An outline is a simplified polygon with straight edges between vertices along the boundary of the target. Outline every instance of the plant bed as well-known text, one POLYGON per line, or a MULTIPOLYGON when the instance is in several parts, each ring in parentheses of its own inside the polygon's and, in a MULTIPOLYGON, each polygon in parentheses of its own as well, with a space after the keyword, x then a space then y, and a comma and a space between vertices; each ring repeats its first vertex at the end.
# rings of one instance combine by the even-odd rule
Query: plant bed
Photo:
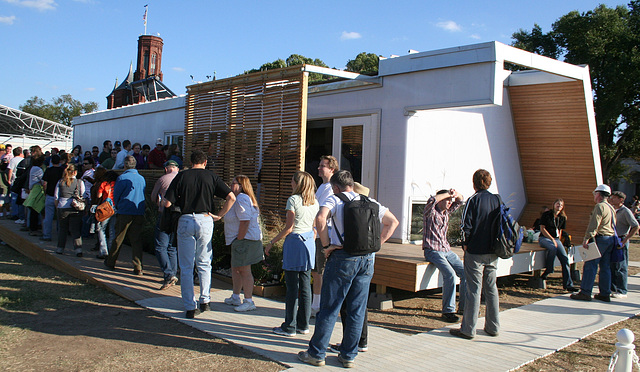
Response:
MULTIPOLYGON (((274 297, 284 296, 286 291, 284 285, 277 283, 265 283, 263 284, 258 284, 254 285, 253 294, 254 295, 267 298, 274 297)), ((213 272, 212 275, 213 278, 220 280, 226 283, 232 284, 232 278, 229 276, 221 273, 213 272)))

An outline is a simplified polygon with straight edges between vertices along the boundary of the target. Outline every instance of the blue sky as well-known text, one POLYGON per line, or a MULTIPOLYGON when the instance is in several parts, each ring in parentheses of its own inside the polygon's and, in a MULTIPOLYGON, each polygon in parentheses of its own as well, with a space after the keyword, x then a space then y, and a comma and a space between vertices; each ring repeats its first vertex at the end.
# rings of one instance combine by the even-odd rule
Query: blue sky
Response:
POLYGON ((610 7, 627 4, 622 1, 603 1, 581 0, 496 1, 462 0, 458 1, 404 0, 334 1, 236 0, 232 1, 106 0, 0 0, 0 104, 16 108, 34 95, 47 100, 67 93, 82 102, 97 101, 101 110, 106 108, 106 97, 114 87, 116 77, 121 82, 127 75, 130 62, 135 62, 138 36, 144 33, 143 17, 144 5, 148 4, 147 34, 161 35, 164 41, 162 68, 165 84, 177 94, 184 94, 186 86, 192 84, 191 75, 199 82, 216 73, 217 78, 231 77, 279 58, 285 59, 293 53, 323 60, 328 66, 341 69, 360 52, 370 52, 385 56, 407 54, 409 49, 424 51, 496 40, 507 44, 511 43, 511 34, 521 28, 530 30, 536 22, 547 32, 555 20, 572 10, 583 12, 594 9, 600 2, 610 7))

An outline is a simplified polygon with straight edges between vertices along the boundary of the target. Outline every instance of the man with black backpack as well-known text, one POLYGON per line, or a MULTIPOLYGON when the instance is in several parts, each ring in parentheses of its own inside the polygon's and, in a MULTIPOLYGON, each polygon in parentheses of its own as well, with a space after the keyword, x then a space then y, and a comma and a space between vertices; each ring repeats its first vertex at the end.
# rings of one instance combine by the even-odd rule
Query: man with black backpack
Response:
POLYGON ((467 201, 463 213, 462 222, 464 260, 464 271, 466 286, 466 297, 461 328, 449 330, 452 335, 466 339, 473 339, 476 334, 476 326, 480 304, 481 294, 485 295, 486 310, 484 330, 488 336, 498 336, 499 328, 499 299, 496 281, 496 273, 498 261, 498 257, 495 253, 493 243, 496 237, 492 227, 494 221, 499 214, 501 205, 499 197, 487 191, 492 181, 491 175, 487 170, 479 169, 473 174, 473 185, 475 192, 467 201))
POLYGON ((342 305, 346 300, 346 311, 347 317, 338 359, 345 368, 353 367, 355 358, 358 352, 358 343, 361 333, 367 304, 369 287, 374 269, 374 253, 380 249, 380 245, 391 236, 398 224, 396 217, 387 209, 374 200, 353 192, 354 182, 350 172, 342 170, 335 173, 330 180, 334 194, 326 199, 316 218, 316 226, 327 257, 322 290, 320 310, 316 316, 315 332, 310 341, 308 350, 298 353, 298 358, 305 363, 320 366, 325 364, 325 356, 336 321, 342 305), (333 224, 327 229, 327 222, 330 218, 333 224))

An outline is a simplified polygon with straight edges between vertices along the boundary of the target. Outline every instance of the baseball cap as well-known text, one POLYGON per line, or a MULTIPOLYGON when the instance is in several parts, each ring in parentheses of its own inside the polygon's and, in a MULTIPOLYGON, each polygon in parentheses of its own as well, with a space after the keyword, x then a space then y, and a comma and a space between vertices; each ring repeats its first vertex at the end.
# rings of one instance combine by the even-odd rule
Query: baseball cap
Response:
POLYGON ((611 190, 609 186, 605 184, 600 184, 602 185, 597 186, 594 192, 602 192, 606 193, 610 195, 611 194, 611 190))
POLYGON ((164 163, 164 167, 170 166, 174 166, 178 168, 179 168, 179 166, 177 162, 173 160, 169 160, 164 163))
POLYGON ((116 146, 121 146, 121 142, 119 141, 117 141, 113 144, 116 146))
POLYGON ((162 139, 161 138, 157 138, 156 143, 156 145, 162 145, 163 143, 162 139))

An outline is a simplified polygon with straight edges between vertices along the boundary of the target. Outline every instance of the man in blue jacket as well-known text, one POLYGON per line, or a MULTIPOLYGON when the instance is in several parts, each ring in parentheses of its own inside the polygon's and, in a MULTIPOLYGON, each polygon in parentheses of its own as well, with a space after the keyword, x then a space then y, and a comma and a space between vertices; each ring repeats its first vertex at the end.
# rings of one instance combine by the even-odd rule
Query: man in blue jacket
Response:
MULTIPOLYGON (((140 175, 136 169, 136 159, 132 156, 126 156, 124 163, 124 167, 125 171, 118 177, 114 189, 114 198, 113 202, 117 212, 116 221, 116 233, 112 248, 104 262, 107 267, 114 270, 121 246, 131 226, 136 226, 141 227, 144 223, 145 201, 144 191, 146 184, 145 179, 140 175)), ((128 235, 132 248, 132 261, 135 275, 143 275, 142 258, 143 248, 141 235, 138 231, 128 235)))
POLYGON ((478 169, 473 176, 473 184, 475 192, 467 201, 462 218, 464 261, 464 272, 466 284, 466 299, 464 308, 462 324, 460 329, 451 329, 450 333, 455 336, 471 340, 476 334, 476 326, 480 305, 481 293, 485 293, 486 312, 484 330, 488 336, 497 336, 499 331, 499 299, 496 281, 496 274, 498 259, 492 248, 494 238, 492 224, 499 212, 500 202, 498 197, 488 191, 492 181, 491 173, 483 169, 478 169))

